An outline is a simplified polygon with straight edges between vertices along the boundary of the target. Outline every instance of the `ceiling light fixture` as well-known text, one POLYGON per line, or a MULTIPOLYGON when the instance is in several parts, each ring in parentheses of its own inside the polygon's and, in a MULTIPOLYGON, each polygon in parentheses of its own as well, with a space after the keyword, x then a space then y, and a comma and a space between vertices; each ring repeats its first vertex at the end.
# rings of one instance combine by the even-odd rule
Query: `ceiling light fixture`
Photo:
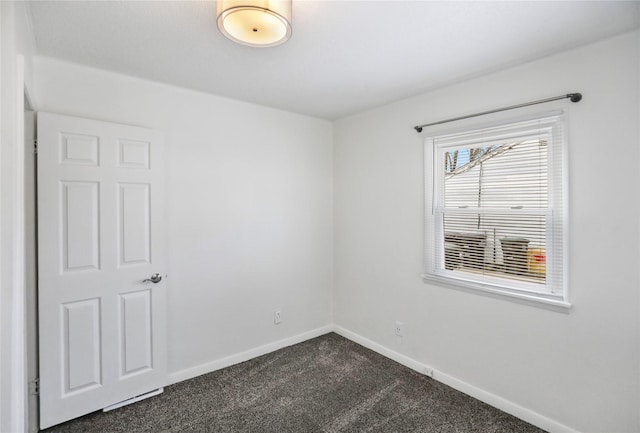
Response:
POLYGON ((270 47, 279 45, 287 41, 290 37, 292 32, 291 23, 292 0, 217 0, 217 25, 223 35, 237 43, 255 47, 270 47))

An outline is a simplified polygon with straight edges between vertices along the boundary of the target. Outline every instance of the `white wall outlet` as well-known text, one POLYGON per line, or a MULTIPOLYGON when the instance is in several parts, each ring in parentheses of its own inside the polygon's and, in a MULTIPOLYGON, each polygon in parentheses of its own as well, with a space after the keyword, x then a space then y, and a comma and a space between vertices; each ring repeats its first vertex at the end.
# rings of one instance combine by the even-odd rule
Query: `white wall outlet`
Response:
POLYGON ((399 321, 396 321, 395 324, 395 335, 402 337, 404 337, 405 333, 404 323, 399 321))
POLYGON ((280 324, 282 321, 282 314, 281 310, 278 310, 274 312, 274 324, 280 324))

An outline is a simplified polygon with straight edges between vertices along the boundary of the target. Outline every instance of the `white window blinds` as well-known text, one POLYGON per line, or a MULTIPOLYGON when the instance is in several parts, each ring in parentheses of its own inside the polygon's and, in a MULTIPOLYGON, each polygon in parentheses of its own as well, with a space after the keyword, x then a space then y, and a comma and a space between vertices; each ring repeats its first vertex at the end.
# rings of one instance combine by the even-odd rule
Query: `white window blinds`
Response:
POLYGON ((550 299, 565 300, 564 241, 565 229, 564 194, 564 160, 565 142, 562 113, 533 120, 477 130, 428 138, 425 143, 426 203, 426 276, 470 287, 524 294, 550 299))

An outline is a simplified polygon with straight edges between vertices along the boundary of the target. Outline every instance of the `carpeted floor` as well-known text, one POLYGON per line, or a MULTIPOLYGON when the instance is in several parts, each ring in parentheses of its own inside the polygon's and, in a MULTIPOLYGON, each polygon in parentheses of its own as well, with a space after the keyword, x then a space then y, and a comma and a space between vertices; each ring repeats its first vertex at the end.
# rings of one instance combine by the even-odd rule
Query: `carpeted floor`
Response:
POLYGON ((49 433, 77 432, 90 433, 142 432, 201 433, 321 433, 345 432, 498 433, 539 433, 543 431, 535 427, 418 373, 342 337, 331 333, 234 366, 167 387, 163 394, 107 413, 97 412, 45 430, 49 433))

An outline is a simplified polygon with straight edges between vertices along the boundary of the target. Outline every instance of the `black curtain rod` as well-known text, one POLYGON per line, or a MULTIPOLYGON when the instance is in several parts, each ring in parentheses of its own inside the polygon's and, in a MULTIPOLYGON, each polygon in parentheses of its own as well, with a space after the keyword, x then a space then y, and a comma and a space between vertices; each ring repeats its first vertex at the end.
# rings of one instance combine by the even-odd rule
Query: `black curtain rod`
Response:
POLYGON ((436 125, 470 118, 494 113, 523 107, 533 105, 569 98, 570 98, 571 102, 578 103, 582 98, 581 93, 571 93, 565 95, 529 102, 511 106, 487 111, 472 114, 448 119, 426 124, 415 126, 414 128, 418 133, 422 132, 423 128, 436 125))

